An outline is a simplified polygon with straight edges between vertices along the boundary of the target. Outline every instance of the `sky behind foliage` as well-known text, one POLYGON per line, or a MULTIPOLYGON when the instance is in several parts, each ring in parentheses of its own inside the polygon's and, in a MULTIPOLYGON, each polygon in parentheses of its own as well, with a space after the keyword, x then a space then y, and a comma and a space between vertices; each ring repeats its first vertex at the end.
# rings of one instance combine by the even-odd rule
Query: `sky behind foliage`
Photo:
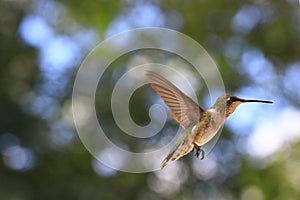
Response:
MULTIPOLYGON (((272 1, 167 1, 162 0, 140 1, 60 0, 2 0, 0 4, 1 69, 0 142, 1 163, 0 197, 4 199, 195 199, 297 199, 300 195, 300 162, 298 152, 300 148, 300 78, 300 6, 298 0, 272 1), (182 33, 196 41, 205 48, 216 64, 223 80, 226 92, 234 94, 243 98, 272 100, 274 105, 253 104, 241 105, 226 122, 219 140, 211 153, 203 160, 196 159, 191 153, 162 170, 145 173, 127 173, 109 167, 92 156, 81 141, 74 124, 72 109, 72 91, 76 75, 84 60, 98 44, 124 31, 146 27, 158 27, 171 29, 182 33)), ((204 78, 199 75, 187 61, 172 53, 149 49, 129 52, 114 60, 104 71, 97 88, 95 99, 95 106, 98 119, 107 137, 117 146, 127 151, 146 152, 165 145, 173 139, 179 126, 175 121, 168 118, 161 131, 152 137, 146 138, 135 138, 126 133, 115 120, 114 112, 111 107, 112 92, 122 76, 136 66, 154 62, 169 66, 191 84, 186 88, 175 73, 166 73, 166 77, 174 83, 187 94, 195 97, 202 107, 209 108, 216 99, 211 97, 220 92, 216 90, 214 95, 209 93, 204 78)), ((144 126, 150 122, 149 109, 154 103, 168 109, 148 84, 135 91, 128 104, 129 116, 137 125, 144 126)), ((113 149, 107 148, 99 143, 102 149, 97 155, 108 160, 121 169, 127 159, 113 149)), ((142 75, 138 73, 129 75, 129 80, 120 86, 124 92, 130 91, 132 84, 142 80, 142 75)), ((110 57, 110 49, 121 49, 130 43, 130 37, 118 41, 99 57, 110 57)), ((161 112, 152 112, 154 119, 159 121, 163 118, 161 112)), ((83 106, 80 112, 83 120, 89 112, 83 106)), ((158 157, 145 161, 145 165, 157 162, 158 157)), ((86 76, 87 80, 98 75, 87 71, 86 76)), ((173 48, 181 45, 178 40, 172 40, 173 48)), ((83 85, 82 89, 88 91, 88 86, 83 85)), ((97 67, 102 68, 101 63, 95 63, 97 67)), ((128 115, 121 120, 127 122, 128 115)))

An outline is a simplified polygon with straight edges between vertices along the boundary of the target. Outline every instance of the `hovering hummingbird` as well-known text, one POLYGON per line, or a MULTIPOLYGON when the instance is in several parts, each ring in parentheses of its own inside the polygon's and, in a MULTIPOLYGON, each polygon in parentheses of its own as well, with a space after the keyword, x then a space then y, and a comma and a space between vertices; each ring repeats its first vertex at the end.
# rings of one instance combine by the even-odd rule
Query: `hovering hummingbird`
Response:
POLYGON ((206 110, 202 108, 195 102, 181 91, 173 84, 155 72, 147 71, 146 74, 152 87, 160 96, 171 110, 172 111, 167 113, 182 126, 185 130, 183 134, 179 138, 167 157, 163 160, 160 166, 161 169, 171 162, 176 160, 189 153, 195 151, 198 158, 201 153, 201 159, 203 159, 205 154, 201 147, 212 139, 217 133, 223 124, 226 118, 230 116, 240 104, 249 102, 274 103, 270 101, 258 100, 250 100, 242 99, 233 95, 225 94, 220 96, 212 107, 206 110))

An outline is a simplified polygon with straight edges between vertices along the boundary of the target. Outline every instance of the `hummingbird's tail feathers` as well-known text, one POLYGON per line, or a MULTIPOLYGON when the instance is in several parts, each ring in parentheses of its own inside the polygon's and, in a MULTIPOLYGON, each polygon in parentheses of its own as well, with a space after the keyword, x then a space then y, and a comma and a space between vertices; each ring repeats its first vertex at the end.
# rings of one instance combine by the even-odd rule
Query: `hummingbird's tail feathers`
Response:
POLYGON ((176 154, 178 155, 174 155, 175 152, 173 152, 169 154, 162 162, 160 166, 160 169, 162 169, 171 162, 176 160, 183 156, 184 155, 176 154))
POLYGON ((169 165, 167 164, 171 161, 169 161, 167 159, 163 160, 163 161, 160 166, 160 169, 162 169, 167 165, 169 165))
POLYGON ((162 169, 171 162, 175 161, 187 154, 193 149, 193 146, 190 146, 192 147, 187 149, 185 146, 184 148, 185 144, 184 146, 180 145, 177 149, 168 155, 162 162, 160 166, 160 169, 162 169))
POLYGON ((163 160, 160 166, 160 169, 164 168, 167 165, 171 162, 174 161, 178 160, 178 159, 192 151, 192 150, 194 147, 194 145, 188 140, 184 140, 184 141, 179 144, 180 145, 175 146, 174 150, 163 160))

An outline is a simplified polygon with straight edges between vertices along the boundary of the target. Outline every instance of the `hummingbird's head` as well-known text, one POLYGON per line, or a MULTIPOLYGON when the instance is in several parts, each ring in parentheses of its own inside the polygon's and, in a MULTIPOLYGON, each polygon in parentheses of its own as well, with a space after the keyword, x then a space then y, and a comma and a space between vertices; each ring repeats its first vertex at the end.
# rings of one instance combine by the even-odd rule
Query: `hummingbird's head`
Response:
POLYGON ((260 100, 252 100, 242 99, 236 96, 228 94, 224 94, 226 95, 221 95, 217 100, 215 104, 214 103, 214 108, 221 112, 222 113, 224 113, 226 118, 234 112, 237 107, 238 106, 243 103, 251 102, 268 103, 274 103, 270 101, 260 100))

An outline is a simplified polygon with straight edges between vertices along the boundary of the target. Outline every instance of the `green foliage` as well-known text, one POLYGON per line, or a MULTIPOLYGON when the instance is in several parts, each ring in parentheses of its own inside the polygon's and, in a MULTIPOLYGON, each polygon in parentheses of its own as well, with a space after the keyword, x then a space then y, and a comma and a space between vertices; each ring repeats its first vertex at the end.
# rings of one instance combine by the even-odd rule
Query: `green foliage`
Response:
MULTIPOLYGON (((0 162, 0 199, 145 199, 256 199, 295 199, 299 197, 300 178, 299 143, 296 138, 294 142, 286 141, 281 149, 264 159, 258 159, 238 150, 238 140, 244 136, 235 136, 231 129, 225 128, 224 134, 231 142, 232 150, 224 151, 228 146, 217 145, 212 157, 216 164, 216 174, 208 178, 203 174, 197 174, 192 166, 195 158, 191 155, 178 161, 184 170, 176 173, 179 179, 165 181, 159 172, 136 174, 114 171, 110 175, 98 173, 94 168, 95 159, 90 155, 81 142, 72 123, 71 104, 71 93, 74 79, 79 63, 69 68, 56 83, 60 85, 66 84, 62 93, 51 93, 44 85, 48 79, 40 65, 41 48, 25 43, 19 31, 21 22, 27 15, 36 14, 35 1, 28 1, 28 5, 21 1, 5 0, 0 2, 0 77, 0 149, 2 154, 0 162), (16 140, 13 144, 33 152, 34 158, 32 166, 28 169, 15 169, 8 164, 5 149, 16 140), (39 95, 50 97, 49 103, 39 116, 36 112, 34 101, 39 95), (66 143, 62 143, 59 133, 72 138, 66 143), (232 156, 231 160, 224 161, 223 156, 232 156), (43 115, 50 112, 49 117, 43 115), (221 156, 215 152, 222 152, 221 156), (165 189, 160 191, 160 187, 165 189)), ((55 1, 65 12, 56 24, 49 24, 55 34, 62 34, 70 38, 74 36, 74 21, 78 26, 93 29, 97 36, 103 37, 110 26, 116 19, 126 19, 131 28, 140 27, 126 17, 138 5, 146 4, 155 6, 165 17, 164 27, 177 29, 202 44, 217 62, 227 90, 233 93, 240 91, 244 87, 257 87, 269 92, 280 101, 284 98, 284 105, 288 105, 299 112, 299 101, 296 90, 293 94, 284 90, 285 78, 289 64, 299 62, 300 57, 299 50, 300 39, 299 26, 299 4, 292 1, 202 1, 137 1, 77 0, 71 1, 55 1), (273 64, 273 82, 255 83, 249 74, 245 73, 241 66, 242 52, 253 47, 259 49, 273 64), (253 29, 246 33, 235 32, 232 27, 232 20, 242 6, 254 6, 267 16, 265 21, 260 21, 253 29), (241 40, 240 46, 232 47, 237 49, 236 56, 230 57, 226 54, 227 45, 231 39, 241 40), (169 13, 174 13, 179 18, 170 17, 169 13)), ((118 77, 122 76, 131 59, 120 58, 105 73, 98 88, 101 92, 96 97, 96 106, 105 129, 112 133, 109 137, 115 142, 123 141, 130 150, 138 151, 145 147, 158 144, 165 136, 159 135, 154 137, 149 141, 141 139, 134 139, 122 133, 113 120, 110 105, 111 92, 118 77)), ((149 122, 148 109, 156 97, 148 86, 143 86, 132 96, 130 107, 132 118, 138 124, 145 124, 149 122)), ((205 99, 206 91, 199 91, 199 99, 205 99)), ((167 125, 170 130, 178 125, 169 121, 167 125)), ((198 165, 205 168, 206 158, 198 165)), ((173 55, 168 55, 160 57, 161 61, 173 55)), ((81 52, 81 58, 88 52, 81 52)), ((136 19, 141 16, 136 13, 136 19)), ((46 16, 49 20, 53 16, 46 16)))

